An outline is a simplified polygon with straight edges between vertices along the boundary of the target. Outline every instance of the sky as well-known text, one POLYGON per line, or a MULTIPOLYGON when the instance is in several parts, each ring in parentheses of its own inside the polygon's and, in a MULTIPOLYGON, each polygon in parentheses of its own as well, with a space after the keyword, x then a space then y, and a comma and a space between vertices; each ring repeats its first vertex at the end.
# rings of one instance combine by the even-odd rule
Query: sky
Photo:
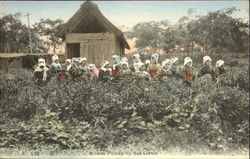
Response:
MULTIPOLYGON (((196 10, 196 14, 200 15, 204 15, 208 12, 231 7, 235 7, 241 10, 233 16, 242 18, 246 21, 250 20, 249 19, 249 1, 92 1, 97 4, 100 10, 106 18, 107 17, 115 26, 122 26, 131 27, 140 22, 157 21, 165 20, 166 19, 172 23, 177 22, 181 17, 186 15, 189 8, 192 8, 196 10)), ((6 14, 19 12, 25 14, 30 12, 30 21, 31 25, 39 21, 41 18, 46 19, 61 19, 66 22, 80 7, 80 5, 84 3, 84 1, 21 1, 0 1, 0 16, 6 15, 6 14)), ((22 16, 21 20, 27 25, 27 17, 22 16)))

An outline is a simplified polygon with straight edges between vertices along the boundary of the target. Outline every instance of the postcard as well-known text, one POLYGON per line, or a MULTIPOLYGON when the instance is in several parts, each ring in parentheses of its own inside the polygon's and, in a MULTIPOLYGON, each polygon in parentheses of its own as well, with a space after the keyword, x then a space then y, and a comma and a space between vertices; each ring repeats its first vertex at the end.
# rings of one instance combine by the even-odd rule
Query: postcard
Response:
POLYGON ((249 2, 235 0, 223 1, 88 1, 0 1, 0 143, 0 158, 73 158, 83 159, 106 158, 127 158, 131 159, 138 158, 167 158, 171 159, 184 158, 244 159, 249 158, 249 2))

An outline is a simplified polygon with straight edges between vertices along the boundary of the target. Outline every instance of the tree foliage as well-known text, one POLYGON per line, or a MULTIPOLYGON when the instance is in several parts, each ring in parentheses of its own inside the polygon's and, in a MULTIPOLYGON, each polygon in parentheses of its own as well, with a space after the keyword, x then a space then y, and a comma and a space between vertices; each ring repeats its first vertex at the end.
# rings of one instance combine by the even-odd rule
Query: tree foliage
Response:
POLYGON ((179 19, 178 23, 171 25, 165 21, 157 22, 144 23, 140 23, 136 25, 129 31, 126 34, 128 38, 137 38, 136 45, 140 49, 148 47, 158 49, 164 49, 167 53, 170 49, 174 49, 176 46, 180 46, 185 49, 185 51, 189 52, 191 47, 193 51, 194 44, 198 44, 203 47, 206 52, 227 52, 225 51, 234 52, 246 52, 248 49, 248 42, 249 30, 248 28, 249 24, 245 22, 240 18, 234 18, 232 14, 238 11, 236 8, 226 8, 228 9, 217 10, 219 11, 210 12, 206 15, 202 16, 196 15, 195 10, 193 9, 189 9, 187 15, 179 19))
POLYGON ((153 22, 141 23, 140 23, 136 25, 133 27, 131 32, 127 32, 126 34, 128 38, 134 38, 134 37, 138 38, 136 42, 136 47, 142 48, 146 48, 148 47, 152 49, 158 48, 159 46, 159 38, 162 31, 163 31, 162 28, 159 27, 159 23, 155 22, 151 21, 153 22))
POLYGON ((209 12, 208 15, 202 17, 195 21, 193 25, 194 25, 193 29, 191 30, 194 35, 195 35, 194 39, 199 43, 204 46, 206 45, 209 48, 214 49, 217 53, 224 50, 229 51, 237 52, 241 52, 246 51, 246 46, 248 34, 248 24, 243 22, 242 19, 232 17, 232 14, 237 11, 235 8, 228 8, 228 9, 216 11, 217 12, 209 12))
POLYGON ((45 38, 44 43, 48 46, 52 46, 53 48, 53 52, 55 52, 57 46, 61 44, 62 44, 62 42, 61 38, 57 36, 58 31, 60 30, 63 24, 64 24, 62 20, 58 19, 54 20, 48 19, 41 19, 40 22, 34 24, 34 29, 39 36, 45 38))
MULTIPOLYGON (((20 19, 22 15, 23 14, 17 13, 15 14, 10 14, 0 18, 0 43, 1 45, 0 52, 11 53, 25 53, 29 52, 30 48, 29 37, 29 31, 27 26, 23 24, 22 23, 20 19)), ((44 46, 44 44, 42 40, 38 37, 35 31, 31 27, 32 46, 33 52, 47 52, 47 50, 44 46)))

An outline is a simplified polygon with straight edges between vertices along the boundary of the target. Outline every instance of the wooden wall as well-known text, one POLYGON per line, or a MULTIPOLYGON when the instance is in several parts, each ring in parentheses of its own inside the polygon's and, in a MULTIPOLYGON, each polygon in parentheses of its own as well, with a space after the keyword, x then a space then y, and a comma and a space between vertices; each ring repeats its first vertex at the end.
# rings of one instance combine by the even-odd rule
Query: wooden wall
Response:
MULTIPOLYGON (((111 64, 112 62, 112 55, 122 55, 124 50, 120 45, 116 37, 113 33, 67 33, 66 36, 65 40, 66 44, 76 43, 80 43, 80 55, 81 57, 85 57, 87 58, 89 63, 93 63, 99 66, 103 60, 108 60, 111 64)), ((66 49, 66 55, 69 59, 71 57, 70 52, 67 47, 66 49)))

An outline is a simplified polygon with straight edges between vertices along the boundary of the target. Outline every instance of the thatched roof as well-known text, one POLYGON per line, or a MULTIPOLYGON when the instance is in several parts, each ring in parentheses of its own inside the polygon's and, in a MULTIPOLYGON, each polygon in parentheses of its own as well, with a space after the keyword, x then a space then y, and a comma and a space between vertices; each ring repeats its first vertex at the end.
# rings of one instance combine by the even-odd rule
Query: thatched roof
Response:
POLYGON ((120 44, 125 48, 130 49, 130 48, 122 32, 107 19, 100 11, 97 5, 89 1, 86 1, 86 2, 82 4, 80 8, 68 21, 62 28, 59 33, 59 37, 65 38, 65 34, 68 33, 98 33, 107 32, 114 33, 116 36, 120 44))

